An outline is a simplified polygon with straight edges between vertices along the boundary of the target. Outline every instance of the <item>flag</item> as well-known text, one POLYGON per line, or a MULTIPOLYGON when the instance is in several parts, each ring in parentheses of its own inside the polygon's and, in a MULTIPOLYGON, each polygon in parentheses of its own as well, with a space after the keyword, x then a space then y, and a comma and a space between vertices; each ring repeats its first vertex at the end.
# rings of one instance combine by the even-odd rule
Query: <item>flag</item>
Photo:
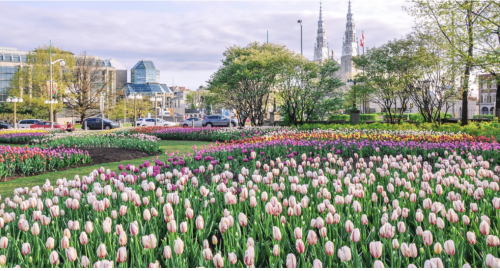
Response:
POLYGON ((364 33, 362 33, 362 36, 360 42, 360 46, 363 47, 364 47, 364 33))
POLYGON ((51 82, 53 83, 52 90, 52 94, 51 92, 50 85, 50 81, 46 81, 46 86, 48 94, 50 98, 55 98, 57 95, 58 90, 57 86, 57 82, 51 82))

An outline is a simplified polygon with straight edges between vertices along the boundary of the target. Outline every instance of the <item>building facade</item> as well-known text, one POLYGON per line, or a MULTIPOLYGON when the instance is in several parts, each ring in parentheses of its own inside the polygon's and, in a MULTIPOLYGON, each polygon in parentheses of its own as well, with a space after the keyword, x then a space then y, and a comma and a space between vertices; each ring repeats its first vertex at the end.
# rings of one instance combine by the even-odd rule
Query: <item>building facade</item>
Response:
POLYGON ((352 61, 352 57, 359 55, 358 48, 358 42, 353 15, 351 11, 351 1, 349 1, 346 25, 346 30, 343 38, 342 51, 342 58, 341 56, 339 75, 344 82, 350 79, 353 79, 357 72, 353 65, 352 61))
POLYGON ((20 51, 16 48, 8 47, 0 47, 0 102, 5 102, 8 97, 8 90, 10 85, 10 81, 16 72, 18 68, 26 66, 28 52, 20 51))
POLYGON ((173 98, 171 100, 171 107, 176 108, 186 108, 187 106, 187 96, 188 94, 191 90, 184 88, 186 87, 178 86, 169 87, 173 94, 173 98))
POLYGON ((125 94, 129 95, 132 93, 139 93, 143 96, 157 96, 162 97, 162 101, 159 107, 166 108, 170 108, 171 98, 173 97, 173 93, 167 85, 160 83, 160 70, 156 69, 153 62, 149 60, 140 60, 131 70, 131 83, 125 84, 125 94))
POLYGON ((314 61, 321 65, 328 59, 330 58, 329 53, 329 49, 327 40, 326 36, 326 32, 323 21, 322 14, 322 5, 320 1, 320 11, 318 25, 317 37, 316 42, 314 48, 314 61))
POLYGON ((479 90, 478 100, 479 114, 484 115, 494 115, 495 109, 496 98, 497 91, 497 87, 496 80, 491 75, 487 74, 478 75, 478 92, 479 90))

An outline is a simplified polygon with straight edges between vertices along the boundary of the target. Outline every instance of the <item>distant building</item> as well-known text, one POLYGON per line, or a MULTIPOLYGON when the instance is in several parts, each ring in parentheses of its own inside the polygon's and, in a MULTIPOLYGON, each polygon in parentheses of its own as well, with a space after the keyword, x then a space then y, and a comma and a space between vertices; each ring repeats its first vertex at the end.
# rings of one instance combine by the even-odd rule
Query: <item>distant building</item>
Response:
POLYGON ((127 83, 125 86, 126 95, 130 95, 132 93, 139 93, 144 96, 152 96, 156 95, 162 97, 163 96, 162 107, 169 107, 171 101, 170 100, 173 93, 166 84, 160 84, 160 70, 156 69, 153 62, 148 60, 140 60, 131 70, 131 83, 127 83))
POLYGON ((171 107, 176 108, 186 108, 187 106, 187 96, 188 94, 191 90, 181 86, 174 86, 169 88, 173 92, 173 97, 171 101, 171 107))
POLYGON ((339 77, 345 82, 349 79, 353 79, 357 73, 357 71, 354 67, 352 60, 352 56, 356 56, 359 54, 358 49, 358 40, 356 36, 356 32, 354 20, 351 11, 351 2, 349 0, 346 26, 346 30, 343 38, 342 51, 342 55, 340 63, 340 68, 338 72, 339 77))
POLYGON ((326 33, 322 16, 322 10, 321 1, 320 4, 320 11, 318 25, 317 37, 316 42, 314 48, 314 61, 321 65, 328 59, 330 58, 329 52, 328 41, 327 43, 326 33))
POLYGON ((205 115, 203 111, 204 110, 198 109, 185 109, 185 114, 186 118, 193 118, 191 117, 199 118, 203 118, 205 115))
POLYGON ((495 109, 496 98, 497 90, 497 85, 496 81, 492 75, 486 74, 482 74, 478 76, 479 83, 478 81, 479 88, 478 86, 479 96, 478 94, 479 99, 478 103, 479 109, 479 114, 484 115, 494 115, 495 109))
POLYGON ((10 85, 10 81, 16 72, 19 67, 25 67, 27 60, 27 56, 29 52, 16 50, 18 48, 6 47, 0 47, 0 102, 5 102, 8 96, 7 90, 10 85))

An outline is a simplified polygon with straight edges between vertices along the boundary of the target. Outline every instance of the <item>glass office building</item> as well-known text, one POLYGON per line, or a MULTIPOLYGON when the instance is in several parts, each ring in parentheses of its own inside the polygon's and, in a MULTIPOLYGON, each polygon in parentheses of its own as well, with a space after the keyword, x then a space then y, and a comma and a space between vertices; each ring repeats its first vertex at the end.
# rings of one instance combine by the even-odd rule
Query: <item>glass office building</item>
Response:
POLYGON ((8 96, 7 92, 10 85, 10 81, 19 67, 26 63, 27 59, 28 52, 19 51, 17 48, 5 47, 0 47, 0 102, 5 102, 8 96))
POLYGON ((128 96, 131 93, 140 93, 141 95, 150 96, 155 94, 153 93, 164 94, 173 94, 166 84, 160 84, 160 71, 156 69, 153 62, 145 60, 140 60, 131 70, 131 83, 126 83, 126 91, 128 96))

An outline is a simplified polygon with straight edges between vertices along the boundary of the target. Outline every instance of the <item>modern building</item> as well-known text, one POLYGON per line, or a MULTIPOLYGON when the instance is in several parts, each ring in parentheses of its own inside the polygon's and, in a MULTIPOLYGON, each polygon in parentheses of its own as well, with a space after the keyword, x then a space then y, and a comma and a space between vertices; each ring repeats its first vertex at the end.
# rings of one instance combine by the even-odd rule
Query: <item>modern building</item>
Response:
POLYGON ((479 93, 478 98, 479 114, 484 115, 494 115, 495 109, 496 98, 497 90, 497 85, 496 81, 492 75, 486 74, 478 75, 478 89, 479 93))
POLYGON ((5 102, 8 96, 8 89, 10 85, 10 81, 16 72, 19 67, 23 67, 26 65, 28 52, 20 51, 16 48, 8 47, 0 47, 0 102, 5 102))
POLYGON ((314 48, 314 61, 321 65, 328 59, 330 58, 328 44, 326 36, 326 32, 322 16, 322 5, 320 1, 320 11, 318 25, 317 37, 316 42, 314 48))
POLYGON ((127 83, 125 86, 125 91, 126 95, 130 95, 132 93, 139 93, 143 96, 158 96, 163 98, 162 105, 164 105, 160 107, 169 107, 173 93, 167 85, 160 83, 160 70, 156 69, 153 62, 149 60, 140 60, 131 70, 131 83, 127 83))

